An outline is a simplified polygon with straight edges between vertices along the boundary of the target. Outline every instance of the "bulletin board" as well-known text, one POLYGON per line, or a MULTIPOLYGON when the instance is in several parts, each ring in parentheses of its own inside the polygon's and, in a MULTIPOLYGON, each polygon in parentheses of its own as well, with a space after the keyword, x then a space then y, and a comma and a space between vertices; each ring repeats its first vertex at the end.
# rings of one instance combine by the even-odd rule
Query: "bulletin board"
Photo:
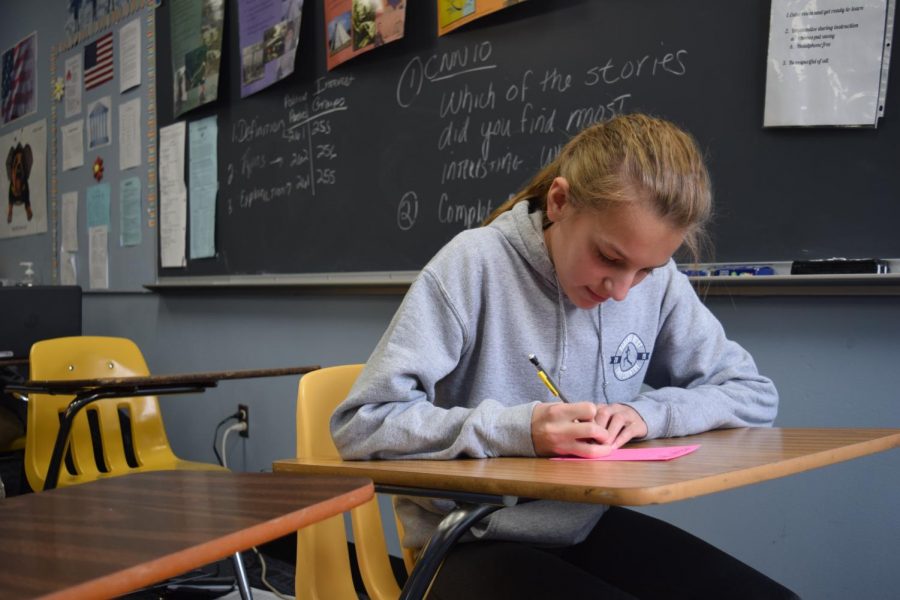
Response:
POLYGON ((50 50, 50 83, 52 87, 48 145, 50 214, 56 216, 51 225, 53 283, 76 283, 85 291, 142 291, 144 285, 155 280, 156 228, 156 33, 155 2, 144 0, 110 0, 103 13, 77 24, 77 14, 70 12, 67 27, 68 38, 50 50), (77 160, 74 143, 81 122, 82 160, 77 160), (73 212, 71 194, 77 195, 73 212))

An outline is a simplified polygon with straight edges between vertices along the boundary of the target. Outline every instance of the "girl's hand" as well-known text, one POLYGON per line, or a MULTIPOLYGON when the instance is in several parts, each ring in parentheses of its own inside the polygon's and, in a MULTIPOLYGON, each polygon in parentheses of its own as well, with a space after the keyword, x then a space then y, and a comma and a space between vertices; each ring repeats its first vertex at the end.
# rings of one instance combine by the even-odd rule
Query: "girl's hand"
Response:
POLYGON ((590 402, 581 402, 569 404, 554 402, 537 404, 532 414, 531 431, 534 448, 537 456, 571 455, 586 458, 602 457, 610 453, 615 447, 606 443, 612 439, 605 427, 597 422, 597 412, 599 407, 590 402))
POLYGON ((630 406, 622 404, 597 405, 594 419, 595 423, 607 431, 606 443, 610 446, 610 451, 620 447, 632 439, 644 437, 649 432, 646 424, 638 412, 630 406))

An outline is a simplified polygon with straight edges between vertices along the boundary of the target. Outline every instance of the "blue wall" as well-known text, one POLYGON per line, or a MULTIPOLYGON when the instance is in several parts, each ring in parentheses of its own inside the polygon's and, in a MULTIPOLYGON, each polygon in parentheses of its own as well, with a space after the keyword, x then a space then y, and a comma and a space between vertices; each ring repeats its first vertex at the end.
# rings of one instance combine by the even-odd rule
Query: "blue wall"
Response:
MULTIPOLYGON (((894 451, 705 498, 647 509, 697 534, 792 587, 805 599, 896 598, 900 589, 900 569, 895 568, 900 551, 900 452, 894 451)), ((251 292, 213 290, 164 293, 87 293, 84 302, 84 333, 132 337, 143 349, 152 370, 161 373, 312 364, 327 365, 365 361, 399 303, 400 296, 332 295, 266 290, 251 292)), ((900 427, 899 300, 891 297, 737 297, 709 299, 708 303, 731 336, 753 353, 762 371, 776 380, 783 398, 778 426, 900 427)), ((268 470, 272 460, 294 455, 295 378, 225 382, 204 394, 161 399, 172 446, 184 458, 213 461, 213 427, 241 403, 250 405, 251 431, 249 439, 231 438, 228 449, 229 465, 242 471, 268 470)), ((40 116, 49 116, 46 74, 48 46, 61 40, 65 2, 52 13, 42 3, 14 0, 0 23, 0 49, 5 49, 30 31, 39 30, 40 116)), ((0 241, 0 278, 17 276, 19 260, 36 260, 47 269, 51 250, 48 235, 0 241)))

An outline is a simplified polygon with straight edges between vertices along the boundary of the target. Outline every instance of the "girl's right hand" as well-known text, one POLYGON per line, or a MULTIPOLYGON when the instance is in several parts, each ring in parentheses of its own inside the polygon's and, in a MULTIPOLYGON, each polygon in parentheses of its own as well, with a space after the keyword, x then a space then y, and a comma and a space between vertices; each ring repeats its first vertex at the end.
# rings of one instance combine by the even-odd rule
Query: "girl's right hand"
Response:
POLYGON ((608 455, 614 449, 608 443, 610 436, 607 430, 594 421, 598 407, 590 402, 581 402, 568 404, 559 402, 537 404, 533 410, 531 424, 531 433, 535 451, 538 456, 554 456, 565 455, 586 458, 596 458, 608 455))

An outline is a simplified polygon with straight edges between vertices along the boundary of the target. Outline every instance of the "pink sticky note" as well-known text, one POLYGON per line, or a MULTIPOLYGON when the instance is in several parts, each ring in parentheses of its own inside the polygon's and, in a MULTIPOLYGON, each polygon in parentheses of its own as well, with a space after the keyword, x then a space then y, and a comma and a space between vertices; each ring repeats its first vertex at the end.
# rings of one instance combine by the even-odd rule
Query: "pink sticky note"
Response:
POLYGON ((662 447, 626 449, 619 448, 606 456, 598 458, 560 457, 551 458, 551 460, 566 461, 666 461, 686 455, 693 452, 700 447, 700 444, 693 445, 662 447))

